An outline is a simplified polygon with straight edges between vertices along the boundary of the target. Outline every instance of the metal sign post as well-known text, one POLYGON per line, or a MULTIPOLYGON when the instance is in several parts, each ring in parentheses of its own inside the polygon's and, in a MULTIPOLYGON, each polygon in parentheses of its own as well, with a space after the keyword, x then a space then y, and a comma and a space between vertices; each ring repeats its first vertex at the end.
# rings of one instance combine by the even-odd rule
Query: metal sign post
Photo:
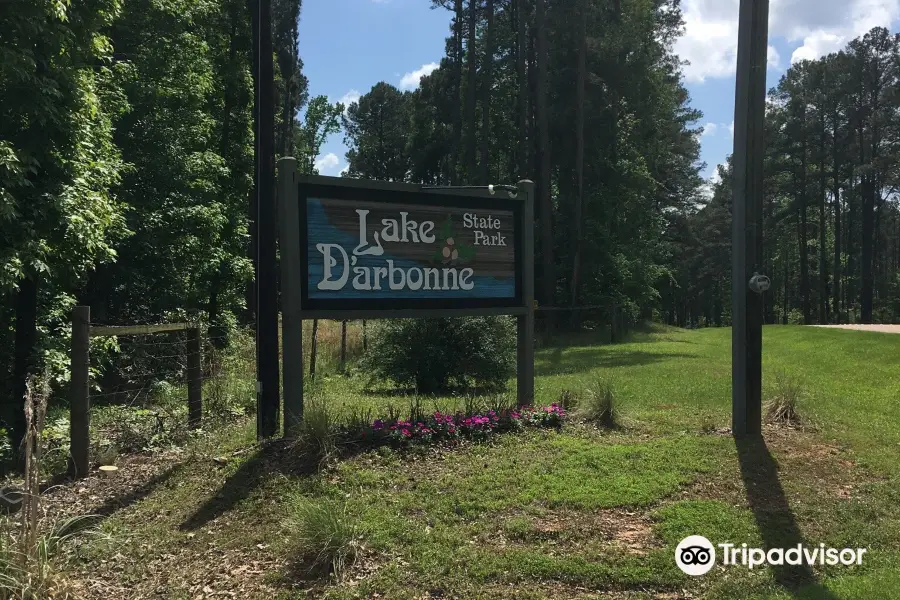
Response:
POLYGON ((762 270, 763 180, 765 103, 766 87, 768 0, 740 0, 740 13, 736 80, 733 167, 732 312, 732 428, 734 435, 758 434, 761 430, 761 364, 763 307, 762 294, 769 286, 769 278, 759 274, 762 270))
POLYGON ((302 319, 361 319, 493 315, 514 315, 518 317, 518 403, 531 404, 534 395, 533 182, 521 181, 518 186, 429 188, 418 185, 315 176, 297 176, 295 158, 284 158, 279 161, 279 231, 281 259, 284 420, 285 435, 293 435, 303 413, 302 319))

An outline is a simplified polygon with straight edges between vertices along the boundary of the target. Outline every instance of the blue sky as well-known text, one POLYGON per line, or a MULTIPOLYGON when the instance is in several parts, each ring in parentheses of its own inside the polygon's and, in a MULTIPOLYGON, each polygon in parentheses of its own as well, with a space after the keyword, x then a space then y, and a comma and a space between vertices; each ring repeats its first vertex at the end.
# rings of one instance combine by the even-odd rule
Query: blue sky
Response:
MULTIPOLYGON (((450 11, 430 8, 430 0, 303 0, 298 44, 312 96, 325 94, 333 101, 352 101, 382 79, 404 89, 415 89, 420 75, 431 71, 444 54, 445 38, 449 35, 450 11)), ((702 174, 709 179, 732 148, 734 74, 739 0, 682 0, 682 6, 687 28, 674 50, 691 63, 684 71, 693 106, 705 114, 698 124, 706 127, 701 140, 701 160, 707 164, 702 174)), ((793 60, 816 57, 841 48, 850 40, 879 25, 896 31, 900 14, 900 0, 770 0, 768 88, 774 86, 793 60)), ((322 149, 318 163, 321 175, 337 175, 346 166, 343 134, 331 136, 322 149)))

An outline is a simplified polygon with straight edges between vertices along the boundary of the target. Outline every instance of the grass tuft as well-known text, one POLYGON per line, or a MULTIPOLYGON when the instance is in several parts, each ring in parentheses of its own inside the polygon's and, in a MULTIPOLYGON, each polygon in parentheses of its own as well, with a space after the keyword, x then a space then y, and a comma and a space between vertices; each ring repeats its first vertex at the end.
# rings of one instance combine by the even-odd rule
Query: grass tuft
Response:
POLYGON ((569 389, 563 389, 560 393, 557 402, 559 406, 568 412, 572 412, 577 410, 579 405, 579 395, 575 392, 569 389))
POLYGON ((44 441, 43 437, 49 387, 46 375, 29 378, 26 388, 24 412, 26 424, 24 447, 25 468, 20 514, 0 518, 0 600, 40 600, 46 598, 75 598, 71 586, 59 567, 56 558, 64 544, 83 532, 94 530, 98 516, 79 516, 57 521, 52 527, 46 528, 39 516, 41 512, 40 476, 44 441))
POLYGON ((766 417, 768 422, 780 425, 799 425, 801 421, 798 409, 798 404, 803 395, 803 387, 797 380, 782 371, 776 374, 776 389, 767 406, 766 417))
POLYGON ((304 403, 304 409, 296 444, 301 453, 315 460, 320 464, 327 462, 337 454, 337 433, 335 427, 335 420, 324 397, 318 394, 311 394, 304 403))
POLYGON ((614 389, 612 385, 606 380, 601 378, 597 380, 585 390, 583 400, 578 411, 579 416, 586 421, 594 423, 600 427, 607 429, 618 429, 621 425, 621 417, 614 389))
POLYGON ((288 525, 293 533, 292 542, 299 558, 312 571, 328 568, 337 580, 341 580, 346 573, 355 563, 359 552, 360 528, 356 519, 349 514, 344 504, 330 500, 315 502, 302 498, 294 503, 288 525))

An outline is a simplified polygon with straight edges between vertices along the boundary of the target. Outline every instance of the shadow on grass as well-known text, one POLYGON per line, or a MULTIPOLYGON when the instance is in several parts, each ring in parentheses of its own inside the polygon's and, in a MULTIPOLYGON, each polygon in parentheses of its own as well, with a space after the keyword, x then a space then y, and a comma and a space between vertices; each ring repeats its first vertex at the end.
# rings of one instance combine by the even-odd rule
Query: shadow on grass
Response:
POLYGON ((589 371, 596 368, 606 368, 644 365, 679 358, 698 358, 698 355, 681 353, 659 353, 640 351, 622 351, 601 348, 581 350, 565 353, 562 348, 554 348, 547 357, 540 357, 535 364, 535 372, 536 376, 572 374, 589 371))
MULTIPOLYGON (((127 508, 151 495, 159 486, 164 484, 183 468, 183 464, 176 464, 157 474, 138 486, 116 496, 110 498, 91 512, 92 516, 107 517, 122 509, 127 508)), ((70 484, 76 480, 67 473, 59 473, 40 486, 41 494, 52 492, 54 488, 70 484)))
POLYGON ((314 457, 298 453, 288 440, 277 440, 260 447, 254 454, 244 461, 234 473, 230 475, 221 488, 180 525, 179 529, 183 531, 194 531, 233 509, 252 494, 255 489, 271 474, 278 473, 289 476, 306 476, 316 473, 322 463, 314 457))
MULTIPOLYGON (((735 437, 741 473, 749 506, 753 513, 765 549, 779 548, 786 549, 802 545, 807 546, 788 501, 779 477, 777 462, 769 450, 762 436, 748 436, 735 437)), ((826 588, 818 579, 810 566, 804 563, 800 565, 780 565, 770 566, 775 582, 796 598, 831 600, 838 600, 838 596, 826 588)))
POLYGON ((152 494, 159 486, 163 485, 175 475, 182 470, 183 466, 181 463, 170 467, 164 471, 155 475, 147 481, 126 493, 114 497, 107 500, 99 507, 91 512, 95 515, 102 517, 108 517, 118 511, 129 507, 146 498, 152 494))

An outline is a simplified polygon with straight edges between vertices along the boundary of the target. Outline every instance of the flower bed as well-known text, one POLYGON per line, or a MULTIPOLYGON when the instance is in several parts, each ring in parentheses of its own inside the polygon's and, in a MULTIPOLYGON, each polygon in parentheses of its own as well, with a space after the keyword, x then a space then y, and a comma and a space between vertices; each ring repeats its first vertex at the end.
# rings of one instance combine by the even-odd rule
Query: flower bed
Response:
POLYGON ((526 427, 547 428, 557 428, 561 426, 566 416, 566 411, 556 403, 543 407, 524 407, 516 409, 496 411, 490 410, 483 414, 467 415, 460 413, 450 415, 437 412, 414 422, 405 420, 390 422, 378 419, 368 426, 355 431, 347 432, 353 441, 366 444, 403 446, 416 443, 451 442, 463 439, 483 440, 497 433, 520 430, 526 427))

